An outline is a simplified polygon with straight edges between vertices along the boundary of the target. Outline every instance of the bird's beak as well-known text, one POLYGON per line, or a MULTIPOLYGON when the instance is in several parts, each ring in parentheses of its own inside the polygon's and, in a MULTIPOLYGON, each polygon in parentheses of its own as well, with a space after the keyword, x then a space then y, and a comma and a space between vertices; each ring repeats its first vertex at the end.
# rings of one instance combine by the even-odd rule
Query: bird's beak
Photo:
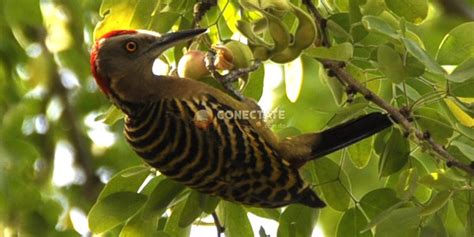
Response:
POLYGON ((153 43, 147 52, 149 54, 156 57, 157 56, 167 49, 185 41, 189 40, 206 32, 207 32, 207 29, 200 28, 198 29, 192 29, 169 33, 161 35, 157 37, 157 41, 153 43))

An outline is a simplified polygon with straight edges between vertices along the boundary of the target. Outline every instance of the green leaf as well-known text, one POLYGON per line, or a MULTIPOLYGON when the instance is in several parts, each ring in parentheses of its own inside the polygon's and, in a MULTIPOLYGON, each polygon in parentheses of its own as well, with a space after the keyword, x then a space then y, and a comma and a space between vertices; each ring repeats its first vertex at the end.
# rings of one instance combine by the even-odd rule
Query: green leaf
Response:
POLYGON ((424 131, 428 131, 435 141, 442 144, 447 144, 448 140, 453 134, 453 130, 452 126, 447 118, 437 111, 437 110, 425 107, 418 109, 414 112, 416 122, 420 127, 424 131))
MULTIPOLYGON (((421 157, 422 158, 418 157, 417 158, 412 160, 412 165, 416 168, 417 172, 418 180, 417 179, 418 184, 419 184, 419 177, 425 176, 425 175, 429 174, 428 171, 427 167, 425 165, 427 160, 426 160, 429 155, 427 154, 423 154, 425 158, 421 157)), ((423 185, 418 185, 417 186, 417 187, 415 191, 414 196, 419 202, 424 203, 428 202, 431 196, 433 190, 430 188, 423 185)))
MULTIPOLYGON (((6 0, 2 2, 2 8, 3 14, 5 14, 3 18, 7 21, 11 28, 15 26, 23 28, 32 27, 40 27, 43 22, 40 4, 40 2, 33 2, 26 0, 19 0, 21 1, 13 0, 6 0)), ((23 41, 19 43, 24 43, 23 41)))
POLYGON ((438 74, 444 74, 446 73, 442 67, 428 54, 416 43, 413 40, 403 37, 402 40, 408 52, 426 66, 427 70, 438 74))
POLYGON ((253 236, 253 232, 252 227, 248 218, 246 212, 241 205, 236 204, 226 201, 221 201, 217 209, 217 214, 220 220, 222 225, 225 226, 225 236, 228 237, 253 236))
POLYGON ((192 190, 190 194, 187 198, 185 202, 185 205, 181 212, 179 221, 178 223, 179 227, 187 227, 190 225, 202 214, 203 210, 200 208, 199 203, 200 193, 194 190, 192 190))
POLYGON ((390 47, 384 45, 380 45, 377 51, 377 56, 378 66, 381 71, 386 75, 388 79, 397 84, 403 82, 407 77, 405 74, 405 68, 402 60, 399 53, 390 47))
POLYGON ((464 155, 470 159, 470 161, 474 161, 474 148, 473 141, 465 137, 457 137, 457 138, 453 140, 451 144, 457 147, 464 155))
POLYGON ((207 195, 207 194, 200 193, 199 200, 199 207, 205 212, 209 214, 213 213, 215 210, 217 206, 220 201, 220 198, 207 195))
POLYGON ((250 207, 245 207, 246 210, 251 213, 255 215, 260 217, 274 220, 278 222, 280 217, 280 213, 279 209, 264 208, 250 207))
MULTIPOLYGON (((239 12, 240 10, 238 5, 231 4, 227 4, 227 2, 219 1, 217 1, 218 6, 221 11, 223 15, 223 17, 221 17, 222 21, 222 23, 220 20, 219 24, 225 23, 230 32, 233 34, 233 32, 237 32, 238 30, 236 27, 236 23, 240 18, 239 12)), ((222 29, 221 25, 218 26, 222 29)))
POLYGON ((421 23, 428 15, 428 0, 385 0, 386 6, 393 12, 397 15, 404 18, 408 21, 417 24, 421 23))
POLYGON ((319 78, 321 78, 323 82, 327 85, 335 101, 338 105, 342 105, 345 101, 343 99, 345 94, 344 86, 334 77, 330 77, 327 73, 327 72, 323 70, 319 70, 319 78))
POLYGON ((414 57, 410 55, 409 54, 406 58, 406 62, 404 63, 405 67, 405 70, 408 76, 415 77, 417 77, 423 75, 425 72, 425 65, 419 61, 419 60, 414 57))
POLYGON ((164 230, 169 236, 176 237, 188 237, 190 234, 191 230, 191 226, 183 227, 180 226, 179 223, 181 219, 181 214, 182 214, 186 204, 185 202, 180 202, 175 206, 171 208, 171 214, 166 223, 164 230))
POLYGON ((456 215, 461 222, 462 224, 466 226, 467 222, 466 216, 468 215, 469 210, 470 210, 474 209, 472 203, 474 203, 474 191, 459 191, 454 193, 453 198, 453 204, 456 215))
POLYGON ((161 216, 165 211, 173 200, 185 187, 181 184, 176 182, 169 179, 164 179, 158 184, 150 195, 148 201, 145 206, 145 210, 143 214, 145 218, 151 218, 155 216, 161 216))
POLYGON ((361 11, 359 5, 359 0, 348 0, 349 2, 349 9, 350 23, 353 24, 354 24, 360 21, 362 17, 361 11))
POLYGON ((296 236, 300 237, 311 236, 313 229, 316 224, 319 213, 319 209, 312 208, 305 206, 297 204, 292 204, 294 205, 289 205, 281 215, 279 222, 279 225, 277 233, 277 237, 285 237, 296 236))
POLYGON ((393 189, 385 188, 373 190, 363 196, 360 201, 360 205, 369 219, 372 219, 378 215, 385 210, 389 208, 397 203, 401 201, 397 196, 395 191, 393 189))
POLYGON ((88 220, 89 226, 92 232, 97 233, 101 233, 111 229, 116 226, 124 222, 133 215, 146 203, 147 197, 144 195, 132 192, 116 192, 98 201, 91 209, 88 216, 88 220))
POLYGON ((156 223, 154 223, 152 219, 143 219, 141 213, 143 212, 143 208, 142 211, 139 212, 132 217, 134 218, 129 219, 124 226, 121 231, 119 237, 150 237, 157 236, 156 227, 156 223))
POLYGON ((263 92, 264 80, 265 73, 264 66, 260 66, 255 72, 250 73, 248 81, 246 86, 242 94, 246 97, 252 98, 258 101, 261 97, 263 92))
POLYGON ((470 162, 470 160, 457 146, 449 145, 446 150, 456 159, 460 162, 466 163, 470 162))
POLYGON ((403 205, 407 203, 407 201, 401 201, 397 203, 382 211, 377 215, 375 217, 371 218, 369 224, 368 222, 367 226, 361 231, 364 232, 376 226, 387 219, 388 218, 389 218, 392 212, 397 209, 403 205))
POLYGON ((364 16, 362 19, 363 26, 369 31, 370 31, 382 34, 389 37, 393 39, 399 39, 400 37, 397 31, 389 24, 385 21, 379 17, 373 16, 364 16))
POLYGON ((449 235, 447 231, 444 223, 440 216, 441 215, 434 215, 429 219, 427 224, 424 224, 421 228, 421 230, 420 237, 434 237, 432 236, 441 237, 449 237, 449 235))
POLYGON ((372 232, 368 231, 361 233, 363 229, 367 224, 367 220, 363 214, 358 208, 352 208, 344 212, 338 224, 336 237, 344 237, 348 236, 359 237, 372 237, 372 232))
POLYGON ((346 61, 352 58, 353 54, 353 47, 351 43, 345 42, 344 43, 332 46, 329 48, 324 47, 320 47, 310 48, 304 51, 304 54, 311 57, 315 57, 317 58, 334 60, 339 61, 346 61))
POLYGON ((428 187, 439 190, 443 191, 444 190, 450 190, 462 187, 464 185, 463 182, 454 180, 450 178, 443 173, 438 173, 434 172, 430 174, 422 177, 421 177, 418 182, 428 187))
POLYGON ((438 48, 436 58, 439 63, 443 65, 456 65, 460 64, 470 58, 474 57, 474 37, 471 36, 474 35, 474 22, 468 22, 460 25, 456 27, 452 30, 446 35, 438 48))
POLYGON ((156 14, 152 17, 150 25, 150 29, 160 33, 164 33, 169 32, 179 19, 181 15, 182 14, 180 14, 176 12, 167 11, 165 12, 161 12, 156 14))
POLYGON ((456 127, 461 134, 462 134, 471 140, 474 141, 474 131, 473 129, 463 125, 459 123, 458 124, 457 122, 456 127))
POLYGON ((445 190, 438 193, 433 197, 429 204, 423 207, 420 211, 419 215, 422 216, 431 215, 433 214, 443 207, 450 199, 453 193, 454 192, 450 191, 445 190))
POLYGON ((149 168, 142 166, 134 166, 136 167, 131 167, 121 171, 112 177, 105 186, 102 190, 97 199, 98 201, 109 195, 113 193, 120 192, 130 191, 131 192, 137 192, 139 188, 145 180, 149 174, 149 168))
POLYGON ((348 178, 344 170, 331 160, 326 158, 327 159, 319 159, 309 163, 313 165, 312 169, 314 172, 316 180, 314 184, 319 185, 318 188, 324 196, 324 201, 332 208, 339 211, 346 211, 349 207, 351 198, 348 192, 350 192, 350 186, 348 178))
POLYGON ((121 29, 148 29, 152 14, 158 2, 156 1, 133 1, 111 0, 103 0, 100 9, 100 15, 105 18, 97 24, 94 33, 94 38, 96 39, 108 32, 112 30, 121 29))
MULTIPOLYGON (((327 27, 328 29, 334 37, 346 39, 347 40, 351 38, 351 36, 342 26, 338 24, 335 20, 329 19, 327 23, 327 27)), ((334 16, 333 14, 332 16, 334 16)))
POLYGON ((387 217, 384 221, 377 225, 375 236, 378 237, 399 237, 403 232, 403 236, 418 236, 418 228, 420 224, 421 219, 418 213, 420 208, 414 207, 408 207, 395 210, 387 217))
POLYGON ((385 148, 387 142, 391 135, 392 131, 391 129, 386 129, 376 135, 374 139, 373 145, 373 149, 376 154, 381 155, 383 152, 385 148))
POLYGON ((358 23, 352 25, 350 33, 351 33, 352 38, 352 42, 357 43, 359 43, 365 39, 373 39, 373 37, 368 37, 369 32, 368 32, 362 24, 358 23))
POLYGON ((462 63, 458 66, 456 68, 451 74, 447 76, 447 79, 452 82, 459 83, 465 82, 467 80, 473 80, 474 78, 474 57, 468 59, 462 63))
POLYGON ((392 133, 388 139, 387 143, 382 152, 379 163, 379 176, 384 177, 390 175, 398 171, 405 165, 408 160, 410 152, 410 145, 407 139, 403 136, 401 131, 398 129, 392 129, 392 133))
POLYGON ((411 198, 417 188, 417 184, 418 178, 417 169, 415 168, 410 168, 402 171, 399 177, 399 179, 396 187, 397 193, 400 198, 404 200, 407 200, 411 198))
POLYGON ((112 125, 116 123, 117 121, 122 119, 124 116, 123 112, 114 105, 111 105, 108 109, 107 111, 100 115, 95 118, 95 121, 101 121, 108 125, 112 125))
POLYGON ((454 83, 450 82, 449 85, 449 95, 460 97, 474 98, 474 93, 472 93, 474 90, 474 80, 468 80, 461 83, 454 83))
POLYGON ((361 5, 362 13, 365 15, 377 15, 381 14, 384 10, 385 9, 385 5, 384 0, 367 0, 365 4, 362 7, 361 5))
POLYGON ((470 205, 470 207, 467 213, 466 220, 466 227, 465 225, 466 231, 466 236, 473 236, 474 234, 474 206, 472 205, 470 205))
POLYGON ((360 98, 355 98, 354 101, 347 106, 339 109, 333 117, 327 124, 329 126, 336 126, 342 123, 350 118, 355 118, 361 114, 359 113, 363 113, 363 109, 367 107, 368 106, 368 102, 364 99, 359 97, 360 98))
POLYGON ((373 139, 374 138, 370 137, 348 147, 348 150, 350 155, 350 159, 355 167, 359 169, 362 169, 366 167, 370 160, 371 156, 371 150, 372 146, 370 145, 373 143, 373 139))

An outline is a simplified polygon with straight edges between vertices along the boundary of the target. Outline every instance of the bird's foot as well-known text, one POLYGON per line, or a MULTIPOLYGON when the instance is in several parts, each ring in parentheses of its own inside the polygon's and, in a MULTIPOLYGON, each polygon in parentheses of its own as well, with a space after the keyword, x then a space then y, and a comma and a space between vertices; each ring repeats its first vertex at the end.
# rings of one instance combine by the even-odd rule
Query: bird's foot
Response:
POLYGON ((223 75, 218 72, 214 63, 210 63, 216 61, 216 51, 212 49, 207 52, 207 61, 206 65, 208 69, 211 73, 214 78, 230 93, 242 101, 244 98, 240 90, 236 89, 233 84, 235 82, 240 78, 247 76, 251 72, 257 70, 261 63, 259 61, 255 61, 250 67, 245 68, 241 68, 229 71, 229 73, 223 75))

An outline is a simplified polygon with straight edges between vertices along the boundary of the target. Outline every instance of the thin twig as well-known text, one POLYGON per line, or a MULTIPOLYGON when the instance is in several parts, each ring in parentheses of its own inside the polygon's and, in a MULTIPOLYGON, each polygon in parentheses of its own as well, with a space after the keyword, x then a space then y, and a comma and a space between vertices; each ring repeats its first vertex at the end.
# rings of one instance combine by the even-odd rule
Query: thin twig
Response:
POLYGON ((322 46, 328 47, 330 46, 329 37, 327 37, 326 23, 327 23, 326 19, 322 16, 311 1, 312 0, 303 0, 302 3, 307 6, 307 7, 316 19, 318 31, 320 34, 318 35, 319 39, 315 42, 319 42, 322 46))
POLYGON ((212 212, 212 214, 211 214, 214 220, 215 225, 217 230, 217 237, 221 237, 225 230, 225 227, 221 225, 221 224, 217 215, 216 212, 212 212))
MULTIPOLYGON (((456 167, 463 170, 470 175, 474 175, 474 169, 473 165, 465 164, 460 162, 456 159, 441 145, 434 141, 429 132, 425 132, 421 131, 414 126, 407 115, 402 113, 399 109, 394 107, 363 85, 344 69, 345 65, 344 63, 328 60, 321 59, 319 60, 328 71, 340 80, 347 84, 349 88, 361 94, 368 100, 377 105, 390 114, 392 119, 399 124, 400 127, 405 131, 406 135, 414 134, 415 142, 420 145, 429 147, 429 151, 441 159, 445 161, 448 167, 456 167)), ((325 21, 314 5, 310 0, 303 0, 303 5, 304 3, 314 17, 319 28, 323 29, 322 37, 326 39, 322 40, 324 46, 329 47, 329 39, 325 33, 324 34, 326 25, 325 21)))

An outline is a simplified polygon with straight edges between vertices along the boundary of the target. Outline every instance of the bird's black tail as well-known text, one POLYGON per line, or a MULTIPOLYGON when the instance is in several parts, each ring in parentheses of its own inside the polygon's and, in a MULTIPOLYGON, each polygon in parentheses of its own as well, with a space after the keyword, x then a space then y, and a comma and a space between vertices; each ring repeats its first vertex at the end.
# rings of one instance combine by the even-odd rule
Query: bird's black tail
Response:
POLYGON ((298 203, 314 208, 322 208, 326 206, 326 205, 316 194, 312 189, 308 187, 301 193, 299 194, 300 198, 298 201, 298 203))
POLYGON ((389 119, 389 115, 375 112, 360 117, 326 130, 318 134, 320 137, 320 142, 312 148, 312 157, 315 158, 320 157, 355 143, 361 140, 379 132, 391 126, 393 122, 389 119))

